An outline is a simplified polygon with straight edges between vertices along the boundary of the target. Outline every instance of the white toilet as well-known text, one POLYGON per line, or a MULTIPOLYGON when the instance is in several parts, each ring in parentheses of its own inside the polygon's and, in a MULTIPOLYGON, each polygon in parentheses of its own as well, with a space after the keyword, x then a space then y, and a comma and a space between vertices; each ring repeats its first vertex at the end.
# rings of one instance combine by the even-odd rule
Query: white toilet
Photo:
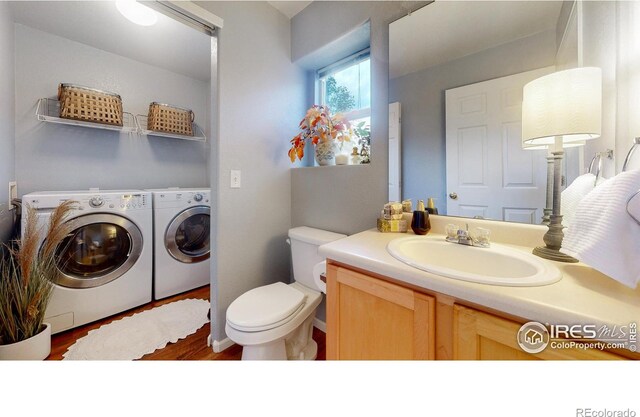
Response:
POLYGON ((346 237, 345 235, 307 227, 298 227, 289 230, 289 242, 291 246, 294 282, 288 285, 281 282, 256 288, 245 293, 232 302, 227 310, 225 331, 230 339, 243 347, 242 359, 313 360, 317 354, 317 343, 312 339, 313 321, 316 310, 322 299, 321 286, 319 275, 324 259, 317 254, 318 246, 346 237), (314 280, 314 268, 316 275, 314 280))

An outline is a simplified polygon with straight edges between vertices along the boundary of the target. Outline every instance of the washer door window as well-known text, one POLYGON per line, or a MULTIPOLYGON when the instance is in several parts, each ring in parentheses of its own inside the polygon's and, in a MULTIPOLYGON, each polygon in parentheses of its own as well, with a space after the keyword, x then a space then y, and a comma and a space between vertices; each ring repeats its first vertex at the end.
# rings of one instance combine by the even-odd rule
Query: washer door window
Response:
POLYGON ((117 279, 128 271, 135 263, 141 254, 143 243, 143 237, 137 226, 126 218, 111 214, 91 214, 74 219, 74 229, 59 245, 56 252, 56 260, 59 273, 56 284, 71 288, 90 288, 100 286, 117 279))
POLYGON ((170 255, 177 260, 184 263, 197 263, 210 258, 210 207, 198 206, 185 210, 176 216, 169 225, 165 237, 165 245, 170 255))

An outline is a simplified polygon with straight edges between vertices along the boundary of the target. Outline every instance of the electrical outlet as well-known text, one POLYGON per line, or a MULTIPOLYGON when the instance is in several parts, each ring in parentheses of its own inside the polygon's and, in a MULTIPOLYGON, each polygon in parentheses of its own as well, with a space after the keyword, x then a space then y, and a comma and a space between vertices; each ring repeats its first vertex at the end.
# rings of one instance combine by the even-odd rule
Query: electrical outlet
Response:
POLYGON ((9 181, 8 189, 9 201, 13 200, 18 198, 17 189, 17 182, 15 181, 11 181, 10 183, 9 181))
POLYGON ((241 188, 241 171, 239 170, 231 170, 230 173, 230 188, 241 188))

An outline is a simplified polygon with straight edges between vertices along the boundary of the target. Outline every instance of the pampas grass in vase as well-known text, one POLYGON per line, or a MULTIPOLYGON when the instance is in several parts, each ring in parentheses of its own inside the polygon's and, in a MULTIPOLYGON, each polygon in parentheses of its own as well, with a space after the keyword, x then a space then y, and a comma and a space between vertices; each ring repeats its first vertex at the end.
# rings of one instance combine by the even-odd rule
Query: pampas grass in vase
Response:
POLYGON ((47 230, 38 229, 36 210, 31 207, 26 208, 26 223, 21 241, 17 241, 13 247, 4 244, 5 252, 0 261, 0 346, 19 342, 35 336, 44 329, 43 323, 45 311, 51 296, 55 279, 58 273, 56 262, 56 252, 63 239, 73 230, 73 222, 65 222, 67 215, 74 209, 76 202, 66 201, 56 208, 51 215, 47 230), (40 239, 41 234, 45 239, 40 239))

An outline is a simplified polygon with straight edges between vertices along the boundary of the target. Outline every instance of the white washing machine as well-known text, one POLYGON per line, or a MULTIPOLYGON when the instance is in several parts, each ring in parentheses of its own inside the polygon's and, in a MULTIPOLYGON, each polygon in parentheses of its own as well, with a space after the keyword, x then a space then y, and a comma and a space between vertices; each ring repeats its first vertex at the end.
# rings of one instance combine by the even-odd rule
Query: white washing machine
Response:
POLYGON ((55 281, 54 291, 45 315, 45 321, 51 323, 53 334, 115 314, 151 301, 152 295, 152 201, 151 193, 138 190, 106 191, 93 189, 88 191, 43 192, 28 194, 23 197, 23 206, 30 205, 38 211, 38 225, 46 227, 53 209, 66 200, 78 201, 78 206, 67 219, 75 223, 72 231, 58 248, 57 261, 59 274, 55 281))
POLYGON ((156 190, 146 190, 152 192, 154 212, 154 299, 160 299, 206 285, 210 284, 210 216, 211 194, 210 189, 182 188, 171 188, 156 190))

